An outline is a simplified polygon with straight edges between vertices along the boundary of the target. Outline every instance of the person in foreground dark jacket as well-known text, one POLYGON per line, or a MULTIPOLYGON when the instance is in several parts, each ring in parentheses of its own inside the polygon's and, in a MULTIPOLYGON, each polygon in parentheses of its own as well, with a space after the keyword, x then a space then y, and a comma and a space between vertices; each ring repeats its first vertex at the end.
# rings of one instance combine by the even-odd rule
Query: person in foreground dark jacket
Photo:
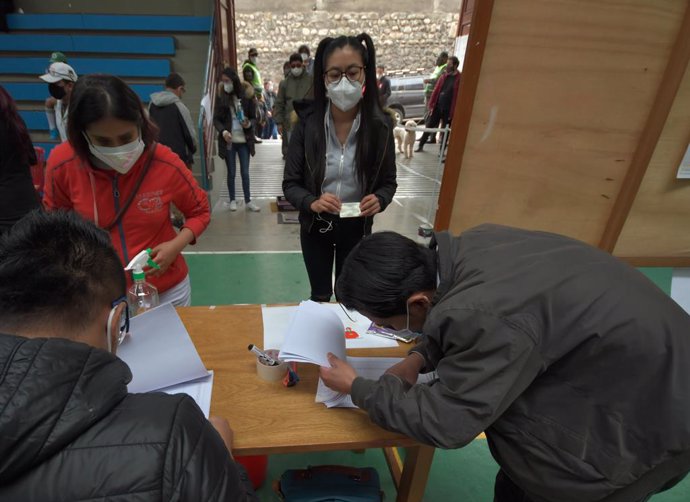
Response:
POLYGON ((501 468, 496 479, 495 501, 574 502, 640 502, 680 481, 690 469, 690 316, 642 274, 603 251, 564 236, 484 224, 454 237, 447 233, 436 234, 429 249, 391 231, 368 236, 350 253, 336 287, 337 298, 349 309, 355 309, 381 325, 423 333, 422 340, 403 361, 389 369, 377 382, 358 377, 348 364, 332 356, 330 368, 321 368, 321 376, 328 387, 351 394, 354 402, 382 427, 407 434, 421 442, 443 448, 462 448, 485 430, 491 451, 501 468), (428 385, 415 385, 419 372, 436 371, 437 379, 428 385))
POLYGON ((18 222, 0 242, 0 437, 0 501, 35 502, 90 500, 162 501, 257 501, 244 469, 234 463, 229 450, 232 434, 226 421, 218 418, 209 423, 193 400, 186 395, 128 394, 127 385, 132 376, 126 364, 114 355, 121 335, 128 325, 124 273, 107 234, 73 213, 33 213, 18 222))
POLYGON ((313 88, 315 99, 293 102, 300 122, 291 132, 282 185, 285 197, 299 212, 301 248, 311 287, 311 300, 328 303, 333 293, 332 277, 334 264, 336 280, 348 252, 366 235, 371 233, 374 216, 390 204, 397 188, 395 154, 392 121, 379 105, 376 83, 374 43, 367 34, 363 33, 355 37, 324 38, 320 43, 316 53, 313 88))

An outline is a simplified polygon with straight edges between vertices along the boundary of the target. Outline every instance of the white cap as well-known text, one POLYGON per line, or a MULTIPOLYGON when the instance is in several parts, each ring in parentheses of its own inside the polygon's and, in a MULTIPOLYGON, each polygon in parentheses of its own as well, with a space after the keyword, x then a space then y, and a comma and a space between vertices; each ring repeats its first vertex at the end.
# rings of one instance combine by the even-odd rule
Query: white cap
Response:
POLYGON ((65 80, 76 82, 78 77, 73 68, 68 64, 60 62, 55 62, 50 65, 46 74, 40 76, 41 79, 48 83, 53 83, 65 80))

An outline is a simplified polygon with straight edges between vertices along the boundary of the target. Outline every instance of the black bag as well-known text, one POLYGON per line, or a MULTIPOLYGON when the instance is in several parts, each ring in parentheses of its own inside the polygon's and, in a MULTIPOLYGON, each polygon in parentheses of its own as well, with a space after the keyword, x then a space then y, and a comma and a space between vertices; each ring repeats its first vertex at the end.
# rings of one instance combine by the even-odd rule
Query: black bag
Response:
POLYGON ((285 502, 380 502, 384 499, 380 487, 378 472, 373 467, 361 468, 333 465, 310 467, 306 469, 287 470, 282 475, 279 484, 279 493, 285 502))

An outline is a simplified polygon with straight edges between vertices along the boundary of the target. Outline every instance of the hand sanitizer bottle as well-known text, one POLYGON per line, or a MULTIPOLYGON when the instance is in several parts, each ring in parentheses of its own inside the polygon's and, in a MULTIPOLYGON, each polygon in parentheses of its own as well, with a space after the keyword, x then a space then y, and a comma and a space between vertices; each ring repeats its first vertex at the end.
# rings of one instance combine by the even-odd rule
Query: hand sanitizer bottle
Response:
POLYGON ((130 314, 134 316, 158 306, 159 304, 159 297, 157 288, 146 281, 143 269, 145 265, 158 269, 160 268, 157 263, 151 259, 151 249, 146 249, 133 258, 125 269, 127 271, 132 270, 134 283, 129 288, 127 294, 127 298, 130 310, 130 314))

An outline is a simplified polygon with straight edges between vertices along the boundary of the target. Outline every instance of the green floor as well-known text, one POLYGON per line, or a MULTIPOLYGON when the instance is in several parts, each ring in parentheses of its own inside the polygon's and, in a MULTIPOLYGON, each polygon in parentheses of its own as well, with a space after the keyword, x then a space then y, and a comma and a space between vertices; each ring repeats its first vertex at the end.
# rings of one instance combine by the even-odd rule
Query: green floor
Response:
MULTIPOLYGON (((186 254, 193 288, 193 305, 211 305, 253 303, 274 303, 297 302, 309 297, 309 284, 300 253, 266 253, 262 254, 186 254)), ((458 450, 437 450, 434 459, 424 498, 426 502, 448 501, 459 502, 481 502, 493 500, 493 480, 498 467, 490 456, 485 440, 476 440, 465 448, 458 450)), ((378 469, 387 501, 395 501, 395 492, 381 450, 368 450, 362 454, 346 451, 303 454, 274 455, 270 457, 267 481, 259 491, 262 502, 280 500, 272 493, 271 482, 279 477, 284 470, 323 464, 340 464, 358 466, 372 466, 378 469)), ((654 497, 652 502, 687 502, 690 498, 690 476, 674 489, 654 497)), ((670 293, 671 269, 640 269, 666 293, 670 293)))

